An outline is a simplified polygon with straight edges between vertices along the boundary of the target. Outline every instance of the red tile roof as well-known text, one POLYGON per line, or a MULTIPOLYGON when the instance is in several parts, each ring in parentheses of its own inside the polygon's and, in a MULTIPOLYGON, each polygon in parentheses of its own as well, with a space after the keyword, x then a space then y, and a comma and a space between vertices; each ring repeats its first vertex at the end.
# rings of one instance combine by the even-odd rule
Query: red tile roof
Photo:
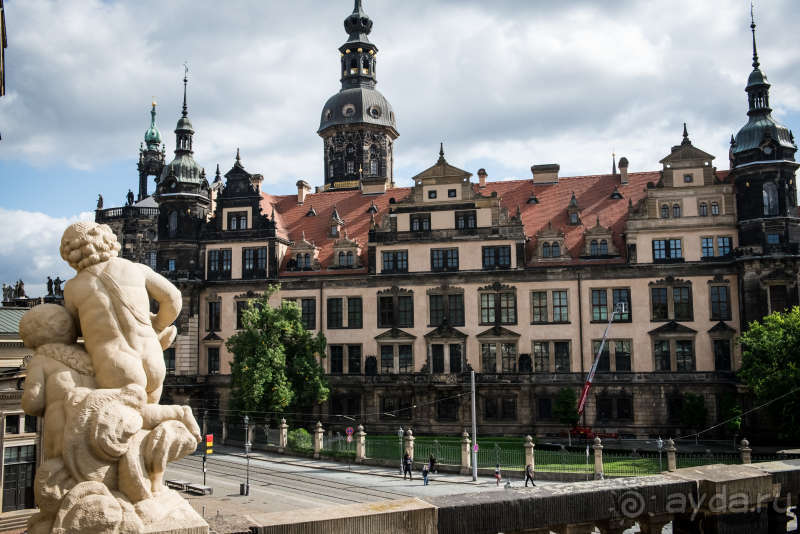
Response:
MULTIPOLYGON (((595 226, 598 217, 602 226, 612 228, 614 246, 623 255, 625 251, 623 233, 627 218, 629 201, 635 204, 645 197, 648 182, 657 183, 660 177, 659 171, 628 174, 628 184, 620 185, 620 175, 594 175, 575 177, 561 177, 557 184, 534 184, 530 179, 489 182, 480 191, 484 196, 496 192, 503 206, 513 216, 519 206, 526 234, 530 239, 527 252, 529 259, 534 251, 536 234, 551 222, 553 229, 565 232, 565 243, 572 260, 558 263, 615 263, 625 261, 621 258, 608 260, 578 260, 584 251, 583 232, 595 226), (580 211, 581 225, 569 226, 566 209, 574 192, 580 211), (526 203, 532 192, 536 194, 539 204, 526 203), (616 185, 623 199, 610 199, 616 185)), ((306 195, 304 204, 298 205, 296 195, 274 196, 262 193, 262 208, 266 214, 275 213, 280 235, 296 242, 302 240, 302 235, 319 248, 318 258, 326 274, 350 274, 366 270, 327 270, 333 262, 333 245, 336 239, 329 236, 329 225, 334 205, 345 224, 346 235, 361 244, 361 262, 365 267, 367 260, 366 247, 371 218, 367 210, 373 201, 378 210, 375 218, 378 223, 388 210, 390 199, 402 200, 411 192, 411 188, 393 188, 380 195, 364 195, 357 190, 323 192, 306 195), (312 206, 317 215, 312 217, 306 216, 312 206)), ((314 276, 320 272, 283 272, 281 275, 314 276)), ((717 171, 717 178, 724 183, 728 177, 728 171, 717 171)), ((280 269, 284 271, 288 255, 280 269)))

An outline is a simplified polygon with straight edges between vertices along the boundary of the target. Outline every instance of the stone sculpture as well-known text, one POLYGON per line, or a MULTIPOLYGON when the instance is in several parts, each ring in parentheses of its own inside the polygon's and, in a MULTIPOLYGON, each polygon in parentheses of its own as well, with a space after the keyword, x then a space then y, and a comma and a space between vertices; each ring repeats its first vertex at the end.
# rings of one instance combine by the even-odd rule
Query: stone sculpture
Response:
POLYGON ((47 283, 47 289, 48 293, 47 294, 48 296, 52 296, 54 295, 53 290, 53 279, 49 276, 48 275, 46 285, 47 283))
POLYGON ((43 462, 36 473, 34 489, 40 511, 28 521, 29 534, 108 533, 207 532, 207 525, 180 495, 162 485, 166 464, 192 453, 202 437, 189 406, 159 406, 165 371, 162 351, 173 342, 177 330, 171 325, 181 310, 181 294, 171 283, 146 266, 116 257, 120 247, 109 226, 80 221, 67 228, 61 240, 61 255, 78 273, 64 286, 64 306, 44 303, 29 310, 20 321, 20 333, 25 345, 36 351, 29 365, 22 402, 26 414, 44 417, 43 462), (158 314, 150 314, 150 298, 159 302, 158 314), (82 333, 84 345, 75 343, 82 333))

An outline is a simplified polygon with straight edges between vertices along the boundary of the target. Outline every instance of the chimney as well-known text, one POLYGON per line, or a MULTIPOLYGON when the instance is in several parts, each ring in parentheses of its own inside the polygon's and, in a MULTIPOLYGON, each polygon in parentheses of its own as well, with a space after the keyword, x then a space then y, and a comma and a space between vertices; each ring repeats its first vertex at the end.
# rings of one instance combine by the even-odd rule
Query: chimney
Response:
POLYGON ((479 187, 483 189, 486 185, 487 172, 484 168, 480 168, 477 173, 479 178, 479 187))
POLYGON ((303 180, 299 180, 296 182, 297 190, 297 201, 298 205, 303 205, 306 195, 311 192, 311 187, 308 183, 303 180))
POLYGON ((534 184, 554 184, 558 183, 558 174, 561 166, 557 164, 541 164, 531 166, 531 170, 534 184))
POLYGON ((618 165, 620 176, 620 182, 623 186, 628 184, 628 161, 626 157, 621 157, 619 161, 618 165))
POLYGON ((259 174, 255 174, 251 175, 251 182, 254 187, 255 187, 256 191, 260 193, 261 191, 261 187, 263 180, 263 175, 259 174))

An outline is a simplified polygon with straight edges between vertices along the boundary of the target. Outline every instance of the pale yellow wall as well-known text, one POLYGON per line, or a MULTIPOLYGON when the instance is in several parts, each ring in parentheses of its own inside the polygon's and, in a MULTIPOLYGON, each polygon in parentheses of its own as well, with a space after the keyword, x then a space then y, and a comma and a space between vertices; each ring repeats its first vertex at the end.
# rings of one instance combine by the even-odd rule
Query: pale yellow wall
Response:
POLYGON ((517 266, 516 249, 515 241, 501 240, 496 241, 466 242, 442 242, 430 244, 423 244, 405 243, 396 245, 376 247, 376 269, 379 274, 382 269, 382 251, 408 250, 409 272, 431 272, 430 250, 441 248, 459 248, 459 270, 479 270, 483 269, 482 260, 482 246, 498 246, 507 245, 511 247, 511 266, 517 266))
POLYGON ((453 183, 451 184, 446 184, 423 186, 423 203, 431 203, 445 201, 453 201, 461 199, 461 183, 453 183), (448 198, 448 190, 453 189, 456 191, 456 198, 448 198), (429 199, 428 196, 430 190, 435 190, 437 195, 436 199, 429 199))
POLYGON ((477 210, 477 226, 481 228, 488 227, 492 227, 492 208, 481 208, 477 210))
POLYGON ((705 228, 699 227, 691 228, 676 228, 668 230, 637 233, 628 237, 628 243, 635 243, 637 250, 637 263, 653 263, 652 241, 659 239, 681 239, 683 257, 687 262, 694 261, 701 261, 702 255, 701 238, 711 236, 715 238, 726 236, 732 238, 732 248, 738 247, 738 234, 734 227, 709 227, 705 228))
POLYGON ((699 187, 703 186, 703 174, 704 170, 702 167, 681 169, 676 167, 674 170, 674 174, 673 187, 699 187), (689 183, 684 183, 684 175, 686 175, 690 173, 693 177, 693 181, 689 183))
MULTIPOLYGON (((205 262, 206 264, 204 267, 207 278, 208 274, 208 250, 214 250, 231 249, 231 279, 242 279, 242 250, 246 248, 254 248, 267 247, 267 244, 263 241, 258 242, 228 243, 210 244, 206 246, 205 262)), ((267 261, 266 269, 269 271, 269 261, 267 261)), ((285 246, 281 245, 285 252, 285 246)))
POLYGON ((247 211, 247 219, 248 229, 252 227, 253 223, 252 218, 251 207, 236 207, 234 208, 223 208, 222 213, 223 220, 222 218, 223 231, 228 230, 227 226, 228 220, 227 215, 231 212, 236 212, 247 211))

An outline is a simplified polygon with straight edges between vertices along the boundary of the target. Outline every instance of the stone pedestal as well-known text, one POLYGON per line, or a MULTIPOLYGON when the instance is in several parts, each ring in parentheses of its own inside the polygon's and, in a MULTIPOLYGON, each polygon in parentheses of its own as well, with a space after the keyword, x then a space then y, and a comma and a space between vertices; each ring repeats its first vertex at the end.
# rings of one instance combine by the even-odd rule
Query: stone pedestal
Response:
POLYGON ((602 452, 603 448, 600 438, 596 437, 594 440, 593 451, 594 449, 594 475, 595 479, 604 479, 603 462, 603 456, 602 452))
POLYGON ((471 471, 471 441, 469 435, 466 430, 462 433, 461 448, 461 474, 469 474, 471 471))
POLYGON ((288 426, 285 419, 281 419, 281 422, 279 428, 279 440, 278 453, 284 453, 288 445, 288 426))
POLYGON ((667 440, 666 452, 667 456, 667 469, 669 472, 673 472, 677 470, 676 463, 676 449, 674 441, 671 438, 667 440))
POLYGON ((362 463, 366 458, 366 448, 365 443, 366 433, 364 429, 363 425, 358 425, 356 435, 356 457, 355 459, 356 463, 362 463))
POLYGON ((740 453, 742 464, 751 464, 751 458, 752 450, 749 446, 749 442, 746 438, 742 438, 740 445, 740 453))
POLYGON ((322 426, 321 422, 318 421, 315 428, 313 439, 313 454, 315 459, 319 459, 321 450, 322 450, 323 446, 324 430, 322 426))

